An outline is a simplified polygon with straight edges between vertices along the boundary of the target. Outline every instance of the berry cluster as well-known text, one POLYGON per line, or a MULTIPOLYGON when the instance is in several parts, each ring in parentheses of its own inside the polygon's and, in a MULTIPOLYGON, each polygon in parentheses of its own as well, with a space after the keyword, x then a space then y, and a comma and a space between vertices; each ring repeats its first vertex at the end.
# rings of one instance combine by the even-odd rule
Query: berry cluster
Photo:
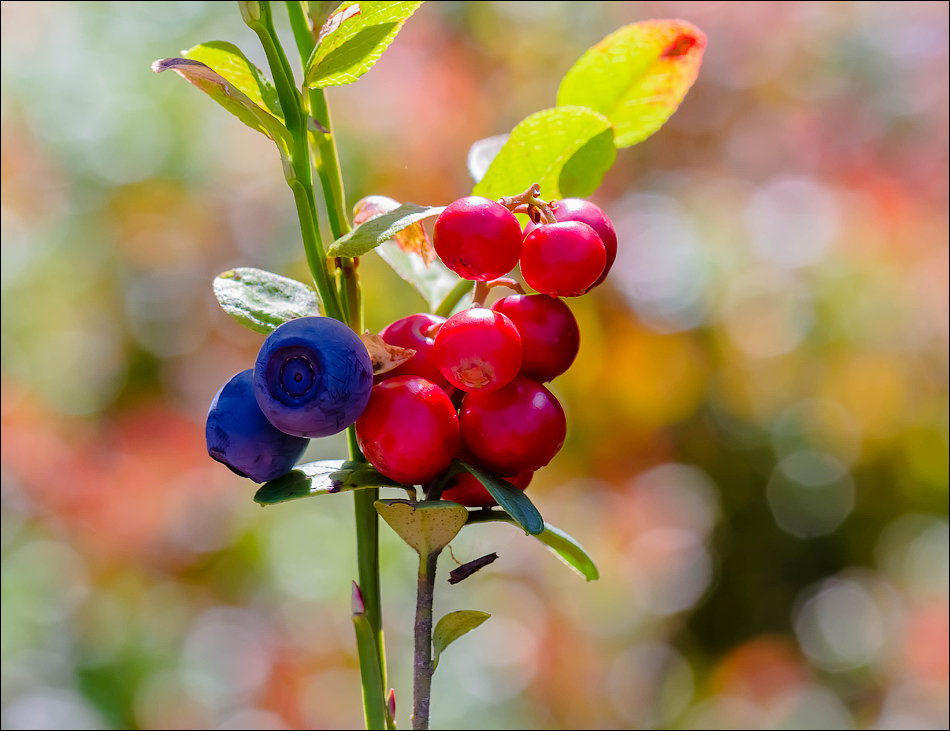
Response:
POLYGON ((534 187, 521 196, 499 202, 475 196, 461 198, 445 208, 434 225, 434 246, 443 262, 462 277, 478 282, 474 305, 447 318, 421 313, 395 320, 379 334, 388 345, 414 350, 412 357, 374 380, 371 360, 363 341, 340 321, 324 317, 306 317, 288 321, 273 331, 263 343, 254 368, 237 374, 217 393, 208 414, 206 433, 209 454, 239 474, 261 483, 291 471, 311 438, 332 435, 355 423, 357 440, 367 459, 380 473, 403 484, 442 489, 442 497, 472 507, 488 507, 496 502, 471 474, 446 471, 456 457, 525 489, 535 471, 548 463, 562 447, 566 432, 566 418, 558 401, 543 384, 566 372, 579 350, 579 329, 573 314, 560 297, 581 295, 602 282, 613 262, 617 243, 612 225, 600 207, 576 198, 545 204, 534 187), (520 264, 525 281, 540 294, 512 294, 485 308, 484 296, 498 279, 520 264), (532 219, 523 230, 512 210, 529 213, 532 219))
MULTIPOLYGON (((472 475, 460 472, 442 480, 451 461, 458 457, 525 490, 534 472, 548 463, 561 448, 567 431, 564 411, 555 397, 543 384, 568 370, 580 347, 577 321, 561 297, 581 295, 602 282, 616 254, 616 236, 611 222, 599 207, 577 198, 543 205, 550 222, 528 224, 524 231, 509 206, 478 196, 468 196, 449 204, 434 224, 434 243, 437 254, 450 269, 467 279, 487 283, 509 273, 520 261, 523 277, 539 294, 506 296, 487 308, 480 303, 446 318, 418 313, 393 322, 380 333, 386 343, 415 350, 415 356, 377 382, 365 411, 356 422, 357 439, 365 455, 380 473, 406 484, 441 485, 443 498, 472 507, 489 507, 496 502, 472 475)), ((520 197, 507 202, 517 210, 529 210, 520 197)))

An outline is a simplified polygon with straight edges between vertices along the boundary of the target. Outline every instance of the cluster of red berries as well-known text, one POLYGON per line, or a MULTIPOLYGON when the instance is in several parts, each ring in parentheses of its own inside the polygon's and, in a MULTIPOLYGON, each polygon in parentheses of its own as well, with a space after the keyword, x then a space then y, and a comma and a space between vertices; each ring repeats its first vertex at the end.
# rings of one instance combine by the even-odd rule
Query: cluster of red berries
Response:
MULTIPOLYGON (((560 297, 581 295, 602 282, 615 258, 617 242, 612 223, 600 208, 582 199, 568 199, 546 205, 547 222, 529 223, 523 231, 512 210, 497 202, 474 195, 452 202, 437 219, 434 230, 434 247, 445 265, 466 279, 487 282, 506 275, 520 262, 524 280, 541 294, 508 296, 487 307, 476 305, 446 318, 428 314, 414 314, 389 324, 380 334, 388 344, 416 350, 411 359, 379 378, 366 407, 356 422, 357 441, 368 459, 379 472, 401 483, 426 485, 440 479, 454 458, 459 458, 524 489, 535 471, 548 463, 561 448, 567 431, 563 407, 543 384, 568 370, 579 349, 579 326, 570 310, 560 297)), ((496 502, 469 473, 459 473, 444 482, 442 497, 472 507, 488 507, 496 502)))

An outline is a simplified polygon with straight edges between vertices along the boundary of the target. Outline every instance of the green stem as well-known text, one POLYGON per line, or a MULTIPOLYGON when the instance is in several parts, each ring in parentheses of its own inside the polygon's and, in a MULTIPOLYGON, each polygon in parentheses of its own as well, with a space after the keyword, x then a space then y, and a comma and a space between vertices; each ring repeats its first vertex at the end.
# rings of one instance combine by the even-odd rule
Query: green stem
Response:
POLYGON ((417 589, 417 601, 414 631, 413 698, 412 729, 428 729, 431 691, 431 680, 433 672, 432 658, 433 600, 436 569, 439 551, 426 555, 420 555, 417 589))
POLYGON ((296 91, 291 68, 275 32, 269 3, 263 1, 260 5, 260 17, 256 19, 246 19, 249 27, 258 35, 268 61, 288 130, 292 134, 293 142, 290 161, 285 161, 285 177, 293 192, 308 264, 327 315, 342 320, 343 314, 327 267, 325 250, 320 236, 312 187, 309 145, 305 122, 306 116, 301 107, 301 97, 296 91))
MULTIPOLYGON (((331 230, 335 238, 339 238, 351 229, 346 212, 344 188, 335 139, 333 135, 330 114, 323 89, 307 89, 310 113, 321 129, 309 130, 311 140, 317 154, 314 162, 324 193, 327 204, 327 212, 331 230)), ((313 34, 300 2, 289 0, 286 4, 299 55, 305 70, 314 48, 313 34)))
MULTIPOLYGON (((354 268, 341 282, 347 304, 358 303, 344 309, 333 286, 320 234, 312 180, 307 113, 293 80, 293 74, 275 31, 269 2, 262 2, 259 17, 245 15, 246 22, 260 39, 273 77, 288 129, 293 137, 291 159, 285 162, 285 176, 293 192, 307 258, 315 283, 323 301, 326 314, 344 321, 357 332, 362 331, 362 312, 359 306, 359 287, 354 268)), ((378 552, 378 518, 373 504, 378 496, 378 488, 355 491, 357 554, 359 584, 365 606, 365 615, 355 620, 357 647, 360 662, 366 727, 374 729, 393 728, 393 721, 386 711, 385 691, 386 679, 382 631, 378 552)), ((310 30, 305 18, 287 4, 298 47, 302 56, 307 45, 302 29, 310 30)), ((338 238, 339 219, 335 199, 330 198, 324 187, 328 210, 335 211, 330 217, 332 234, 338 238)), ((363 460, 355 436, 355 428, 348 428, 351 461, 363 460)), ((340 177, 338 165, 335 174, 340 177)))
POLYGON ((445 297, 435 310, 433 314, 443 317, 448 317, 459 302, 473 287, 474 283, 468 280, 461 280, 445 297))

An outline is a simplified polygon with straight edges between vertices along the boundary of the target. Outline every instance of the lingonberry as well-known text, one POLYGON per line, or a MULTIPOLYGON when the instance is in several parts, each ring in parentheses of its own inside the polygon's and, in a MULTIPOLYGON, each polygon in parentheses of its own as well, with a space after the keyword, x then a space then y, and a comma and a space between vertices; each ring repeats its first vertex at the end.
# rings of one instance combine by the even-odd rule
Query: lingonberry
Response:
MULTIPOLYGON (((617 236, 612 223, 604 211, 598 206, 586 200, 578 198, 566 198, 550 203, 555 218, 558 222, 571 221, 577 221, 585 223, 592 227, 604 244, 606 256, 606 263, 603 271, 600 276, 588 289, 598 286, 606 277, 615 260, 617 251, 617 236)), ((524 230, 525 237, 538 226, 529 222, 524 230)))
POLYGON ((454 389, 442 375, 436 363, 433 349, 435 334, 445 321, 444 317, 426 313, 420 313, 401 318, 388 325, 379 334, 388 344, 415 350, 415 354, 407 361, 379 377, 377 382, 397 376, 406 375, 421 376, 446 389, 454 389))
POLYGON ((536 470, 548 463, 562 446, 566 432, 566 419, 562 408, 557 400, 544 386, 524 376, 518 376, 508 385, 489 393, 470 393, 464 398, 459 414, 463 445, 476 464, 497 475, 513 475, 525 470, 536 470))
POLYGON ((502 298, 492 305, 492 309, 505 315, 513 322, 521 337, 523 352, 520 373, 540 382, 549 381, 566 371, 575 359, 579 349, 580 335, 577 323, 570 309, 562 300, 542 294, 532 295, 514 295, 502 298))
POLYGON ((440 214, 434 225, 434 248, 444 264, 465 279, 474 280, 490 280, 508 273, 517 264, 522 248, 522 231, 515 215, 502 205, 492 200, 478 196, 467 196, 453 202, 440 214))
POLYGON ((553 296, 574 296, 582 294, 590 288, 603 272, 606 262, 606 253, 604 245, 594 229, 585 223, 574 221, 567 221, 538 226, 525 237, 521 259, 521 270, 526 282, 537 291, 553 296))
POLYGON ((369 398, 373 383, 371 360, 364 344, 356 334, 340 321, 326 317, 305 317, 284 322, 268 336, 259 351, 254 370, 254 384, 257 401, 268 420, 281 431, 299 436, 322 437, 337 433, 351 425, 362 412, 369 398))
POLYGON ((483 307, 473 307, 455 314, 446 320, 437 333, 434 345, 435 360, 442 375, 454 386, 468 392, 495 390, 510 382, 517 374, 521 366, 522 356, 521 338, 516 327, 506 315, 483 307))
MULTIPOLYGON (((458 503, 465 506, 474 508, 491 507, 497 504, 495 500, 481 483, 472 474, 465 472, 460 472, 449 479, 441 495, 442 499, 458 503)), ((524 492, 533 477, 533 472, 526 470, 513 477, 503 478, 524 492)))
POLYGON ((433 478, 445 469, 457 453, 460 445, 459 421, 453 404, 443 389, 426 379, 415 376, 396 376, 373 387, 370 401, 356 423, 356 434, 359 445, 368 460, 380 473, 403 484, 420 484, 433 478))
POLYGON ((274 427, 261 411, 254 394, 253 371, 248 369, 233 376, 216 394, 209 409, 206 424, 206 440, 208 453, 214 459, 224 464, 237 474, 259 483, 274 479, 290 471, 301 457, 309 442, 306 438, 287 434, 274 427))

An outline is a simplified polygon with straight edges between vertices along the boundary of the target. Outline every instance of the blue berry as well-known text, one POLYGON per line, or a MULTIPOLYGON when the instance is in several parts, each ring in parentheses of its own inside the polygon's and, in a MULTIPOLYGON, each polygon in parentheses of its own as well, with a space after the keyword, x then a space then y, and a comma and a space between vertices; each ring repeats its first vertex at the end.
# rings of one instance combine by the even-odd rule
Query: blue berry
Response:
POLYGON ((289 434, 308 437, 323 437, 338 433, 355 422, 368 402, 373 384, 372 364, 365 345, 355 333, 340 321, 326 317, 305 317, 285 322, 269 335, 260 349, 254 369, 254 387, 258 404, 269 421, 278 429, 289 434))
POLYGON ((248 369, 233 376, 216 394, 209 409, 206 425, 206 438, 208 453, 214 459, 224 464, 237 474, 259 483, 274 479, 290 471, 301 457, 309 443, 308 439, 284 433, 274 427, 263 414, 255 397, 253 383, 253 371, 248 369))

